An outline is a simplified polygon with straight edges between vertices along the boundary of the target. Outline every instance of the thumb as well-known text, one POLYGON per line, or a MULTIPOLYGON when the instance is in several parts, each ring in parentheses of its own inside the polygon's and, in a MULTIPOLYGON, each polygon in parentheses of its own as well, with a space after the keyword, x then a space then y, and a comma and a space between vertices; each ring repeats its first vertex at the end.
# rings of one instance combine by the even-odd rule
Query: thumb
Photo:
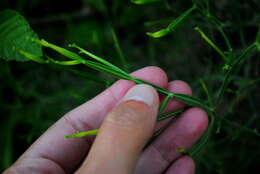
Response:
POLYGON ((95 173, 118 174, 130 174, 134 173, 136 163, 142 149, 152 134, 155 125, 158 106, 159 104, 159 98, 155 89, 148 85, 136 85, 130 89, 122 100, 107 116, 101 125, 100 132, 96 138, 87 158, 78 171, 78 173, 95 173))

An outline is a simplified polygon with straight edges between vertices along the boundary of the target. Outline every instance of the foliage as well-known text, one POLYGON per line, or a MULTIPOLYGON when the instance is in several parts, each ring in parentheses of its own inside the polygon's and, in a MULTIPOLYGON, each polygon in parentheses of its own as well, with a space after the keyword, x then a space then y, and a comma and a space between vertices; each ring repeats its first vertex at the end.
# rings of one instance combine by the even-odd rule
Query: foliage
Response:
POLYGON ((19 50, 23 50, 31 53, 35 55, 36 56, 42 56, 42 51, 40 45, 37 44, 31 41, 33 40, 31 39, 38 38, 36 34, 32 31, 29 25, 26 20, 15 11, 11 10, 5 10, 0 12, 0 36, 2 44, 0 48, 0 54, 1 58, 8 60, 24 61, 28 60, 23 56, 19 54, 19 50))

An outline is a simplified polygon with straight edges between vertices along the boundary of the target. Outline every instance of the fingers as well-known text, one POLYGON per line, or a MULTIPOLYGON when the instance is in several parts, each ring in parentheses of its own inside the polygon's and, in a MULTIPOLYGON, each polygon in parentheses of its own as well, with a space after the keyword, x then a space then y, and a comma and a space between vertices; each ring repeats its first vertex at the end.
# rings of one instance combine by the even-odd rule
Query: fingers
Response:
MULTIPOLYGON (((125 80, 119 80, 109 88, 88 102, 82 105, 74 110, 68 114, 71 120, 81 120, 81 122, 74 125, 80 130, 83 128, 85 131, 85 126, 79 123, 86 123, 93 128, 98 128, 106 115, 122 98, 130 88, 136 84, 134 82, 125 80)), ((164 71, 157 67, 146 67, 135 72, 130 75, 148 81, 157 85, 161 87, 166 88, 168 84, 167 76, 164 71)))
POLYGON ((100 130, 100 132, 95 140, 93 145, 86 160, 77 173, 90 173, 123 174, 129 174, 134 172, 135 166, 140 153, 149 138, 152 134, 156 120, 158 106, 159 104, 159 98, 155 89, 147 85, 136 85, 128 91, 122 102, 110 112, 102 124, 100 130))
MULTIPOLYGON (((179 94, 183 94, 190 95, 191 97, 192 93, 192 90, 190 86, 185 82, 180 80, 177 80, 173 81, 169 83, 168 84, 167 90, 168 90, 174 93, 179 94)), ((170 100, 166 108, 165 107, 165 112, 167 112, 178 109, 185 106, 185 104, 176 100, 174 98, 170 100)))
MULTIPOLYGON (((190 86, 185 82, 180 80, 176 80, 168 83, 168 85, 167 90, 168 90, 174 93, 181 94, 192 95, 192 90, 190 86)), ((165 107, 165 112, 168 112, 176 110, 181 108, 185 106, 185 104, 176 100, 173 97, 168 103, 166 109, 165 107)), ((164 120, 157 123, 156 126, 156 130, 157 130, 165 126, 171 118, 164 120)))
POLYGON ((177 152, 177 149, 182 148, 187 149, 191 147, 200 137, 207 128, 208 121, 206 113, 202 109, 196 108, 190 108, 182 114, 182 116, 172 125, 147 148, 143 153, 137 165, 136 174, 146 173, 153 174, 158 174, 162 172, 175 160, 181 156, 181 153, 177 152))
MULTIPOLYGON (((134 86, 134 83, 126 80, 119 80, 109 88, 96 97, 80 106, 67 114, 63 117, 50 128, 27 150, 13 166, 13 170, 21 170, 26 169, 26 166, 30 166, 32 165, 26 162, 28 158, 33 159, 41 159, 39 163, 34 163, 34 169, 46 167, 46 161, 53 164, 52 166, 58 166, 50 170, 55 171, 62 169, 64 172, 69 173, 75 169, 86 155, 90 146, 90 142, 85 139, 64 139, 64 136, 79 131, 85 131, 99 127, 106 114, 112 109, 131 87, 134 86)), ((137 77, 163 87, 167 87, 167 77, 164 71, 157 67, 147 67, 130 74, 137 77)))
POLYGON ((170 167, 166 172, 165 174, 194 174, 195 172, 195 166, 194 162, 191 158, 187 156, 184 156, 182 157, 173 163, 170 167))

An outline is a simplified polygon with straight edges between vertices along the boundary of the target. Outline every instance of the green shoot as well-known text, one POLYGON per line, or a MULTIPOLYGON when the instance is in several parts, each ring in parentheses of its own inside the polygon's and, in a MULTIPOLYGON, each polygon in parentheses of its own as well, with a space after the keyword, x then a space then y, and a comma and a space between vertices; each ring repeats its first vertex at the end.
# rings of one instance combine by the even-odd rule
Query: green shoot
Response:
POLYGON ((209 123, 207 131, 200 139, 200 141, 193 146, 193 147, 189 152, 190 155, 193 156, 194 156, 199 153, 202 149, 208 142, 209 139, 212 134, 215 123, 215 115, 212 113, 208 113, 209 119, 209 123))
POLYGON ((227 87, 230 82, 230 77, 234 70, 236 70, 239 65, 245 60, 246 56, 256 45, 254 42, 253 44, 249 45, 234 62, 231 66, 226 73, 224 80, 220 88, 216 102, 216 104, 217 106, 220 102, 225 91, 227 87))
POLYGON ((109 67, 114 70, 127 76, 129 76, 127 72, 124 71, 116 66, 105 60, 87 51, 82 48, 81 48, 75 44, 72 44, 68 46, 76 48, 81 51, 79 52, 82 53, 94 59, 95 60, 96 60, 101 63, 108 66, 109 67))
POLYGON ((213 42, 213 41, 210 40, 206 35, 199 27, 195 27, 194 29, 199 32, 199 33, 204 40, 214 49, 219 53, 222 58, 223 58, 224 62, 228 62, 229 61, 227 56, 223 53, 223 51, 216 46, 213 42))
POLYGON ((260 29, 258 29, 257 36, 256 37, 256 41, 255 41, 258 51, 260 51, 260 29))
POLYGON ((64 137, 68 139, 69 138, 79 138, 92 135, 96 135, 100 132, 99 131, 98 129, 96 129, 92 130, 83 132, 79 132, 69 135, 67 135, 64 137))
POLYGON ((140 5, 151 3, 162 1, 163 0, 131 0, 132 3, 140 5))
POLYGON ((194 4, 192 7, 187 10, 174 20, 165 28, 155 32, 147 32, 146 34, 150 36, 150 37, 157 38, 164 36, 175 30, 176 27, 183 22, 184 22, 184 21, 192 12, 192 11, 196 9, 196 5, 194 4))
POLYGON ((178 148, 176 151, 183 154, 188 155, 189 155, 189 153, 186 149, 182 148, 178 148))
POLYGON ((204 91, 206 95, 208 100, 209 106, 213 107, 212 97, 211 96, 207 87, 205 83, 201 78, 199 81, 202 87, 202 88, 204 91))
POLYGON ((123 53, 121 48, 116 34, 113 28, 111 26, 111 31, 113 40, 115 45, 116 50, 120 59, 121 63, 126 71, 127 69, 128 71, 128 65, 126 61, 126 59, 123 53))
POLYGON ((74 59, 82 59, 79 55, 75 53, 63 48, 50 43, 49 43, 43 39, 39 40, 37 40, 35 39, 34 41, 45 47, 48 47, 56 51, 62 55, 69 58, 74 59))
POLYGON ((157 121, 161 121, 169 118, 172 118, 178 115, 184 111, 184 109, 182 108, 175 111, 166 113, 159 114, 157 118, 157 121))
POLYGON ((77 60, 65 61, 59 61, 49 58, 48 59, 46 62, 46 63, 53 62, 51 63, 62 65, 69 66, 81 64, 83 62, 81 60, 77 60))
POLYGON ((159 108, 159 114, 163 113, 168 103, 171 99, 173 96, 170 94, 166 96, 162 102, 159 108))
POLYGON ((205 14, 204 14, 208 19, 210 22, 214 24, 219 31, 222 36, 223 37, 226 44, 228 48, 230 54, 233 54, 233 49, 229 40, 226 34, 223 29, 223 23, 220 21, 215 17, 209 13, 205 14))

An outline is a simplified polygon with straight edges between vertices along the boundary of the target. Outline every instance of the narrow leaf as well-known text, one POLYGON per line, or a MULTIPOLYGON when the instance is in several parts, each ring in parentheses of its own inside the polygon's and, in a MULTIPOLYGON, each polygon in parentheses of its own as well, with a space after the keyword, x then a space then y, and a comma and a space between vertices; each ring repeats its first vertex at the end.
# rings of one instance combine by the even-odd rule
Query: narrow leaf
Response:
POLYGON ((204 91, 207 97, 209 105, 212 107, 213 107, 212 98, 207 87, 205 83, 201 78, 199 81, 202 87, 202 88, 204 91))
POLYGON ((189 154, 193 157, 201 151, 204 146, 208 143, 209 139, 212 134, 215 123, 215 115, 212 114, 214 113, 208 113, 209 117, 209 123, 207 131, 200 139, 198 143, 197 142, 189 152, 189 154))
POLYGON ((123 66, 125 70, 128 70, 128 63, 127 65, 126 59, 121 48, 116 34, 113 28, 111 26, 111 32, 115 47, 117 52, 120 59, 120 61, 123 66))
POLYGON ((163 0, 131 0, 132 3, 140 5, 145 4, 157 2, 161 1, 163 0))
POLYGON ((84 132, 77 132, 77 133, 65 136, 65 138, 80 138, 85 136, 96 135, 100 132, 99 131, 98 129, 93 129, 95 130, 92 130, 84 132))
POLYGON ((237 69, 238 69, 237 67, 246 59, 246 55, 252 50, 256 47, 256 44, 254 43, 250 45, 245 49, 244 50, 240 55, 234 62, 233 64, 232 62, 231 68, 228 69, 225 75, 224 81, 223 82, 218 92, 218 96, 216 101, 216 105, 218 105, 219 104, 224 93, 231 80, 230 79, 232 73, 237 69))
POLYGON ((66 49, 50 43, 46 41, 43 39, 39 40, 38 39, 34 40, 34 41, 45 47, 51 48, 52 49, 56 51, 62 55, 69 58, 74 59, 83 59, 82 57, 75 53, 66 49))
POLYGON ((209 39, 206 35, 199 27, 195 27, 194 29, 199 32, 199 33, 204 40, 214 49, 218 52, 225 62, 228 62, 228 58, 227 57, 220 48, 218 48, 214 42, 209 39))
POLYGON ((256 43, 258 43, 259 45, 260 41, 260 25, 256 36, 256 43))
POLYGON ((186 104, 193 106, 199 107, 204 109, 209 112, 213 112, 214 110, 214 109, 205 104, 204 104, 199 100, 193 97, 187 95, 181 94, 173 94, 173 97, 177 100, 181 101, 186 104))
POLYGON ((147 32, 146 34, 151 37, 156 38, 162 37, 168 34, 170 31, 169 29, 165 28, 166 29, 162 29, 158 31, 154 32, 147 32))
POLYGON ((82 63, 82 61, 81 60, 77 60, 65 61, 59 61, 49 58, 48 57, 47 63, 51 62, 56 64, 68 66, 77 65, 82 63))
POLYGON ((177 26, 178 25, 182 23, 191 13, 195 8, 196 10, 196 5, 193 5, 192 7, 187 10, 174 20, 165 28, 155 32, 147 32, 147 35, 152 36, 150 37, 158 38, 166 35, 173 31, 174 31, 177 26))
POLYGON ((170 94, 166 96, 162 102, 159 108, 159 114, 163 113, 163 112, 165 109, 168 103, 173 96, 170 94))
POLYGON ((169 118, 174 117, 183 112, 184 111, 183 107, 182 109, 179 109, 173 112, 169 112, 167 113, 161 114, 157 117, 157 121, 161 121, 166 119, 169 118))
POLYGON ((124 71, 116 66, 105 60, 87 51, 80 47, 75 44, 72 44, 68 46, 73 47, 79 49, 81 53, 83 53, 97 61, 105 65, 106 65, 112 69, 114 69, 114 70, 119 72, 120 73, 125 74, 123 75, 129 76, 127 72, 124 71))

